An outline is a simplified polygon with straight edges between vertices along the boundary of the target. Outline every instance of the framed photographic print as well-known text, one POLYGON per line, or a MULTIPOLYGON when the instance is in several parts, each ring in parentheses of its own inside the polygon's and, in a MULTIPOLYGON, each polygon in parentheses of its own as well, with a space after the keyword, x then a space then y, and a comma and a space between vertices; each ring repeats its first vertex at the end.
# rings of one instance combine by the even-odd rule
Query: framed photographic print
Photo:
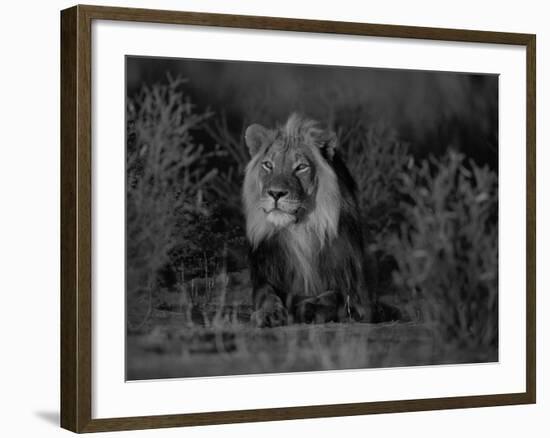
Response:
POLYGON ((135 429, 535 403, 535 35, 525 34, 87 6, 76 6, 61 12, 61 427, 77 432, 135 429))

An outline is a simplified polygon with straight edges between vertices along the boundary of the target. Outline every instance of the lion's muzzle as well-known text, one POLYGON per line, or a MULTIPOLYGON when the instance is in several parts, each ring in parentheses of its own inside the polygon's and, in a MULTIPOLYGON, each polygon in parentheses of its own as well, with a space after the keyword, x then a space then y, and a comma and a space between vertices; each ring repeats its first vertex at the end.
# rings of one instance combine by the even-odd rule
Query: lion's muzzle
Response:
POLYGON ((286 190, 276 189, 271 189, 266 191, 271 198, 273 198, 276 203, 279 199, 280 199, 285 197, 290 193, 286 190))
POLYGON ((266 220, 277 227, 284 227, 296 222, 296 214, 300 206, 300 202, 290 199, 288 191, 280 189, 270 189, 265 191, 268 196, 261 199, 262 208, 266 215, 266 220))

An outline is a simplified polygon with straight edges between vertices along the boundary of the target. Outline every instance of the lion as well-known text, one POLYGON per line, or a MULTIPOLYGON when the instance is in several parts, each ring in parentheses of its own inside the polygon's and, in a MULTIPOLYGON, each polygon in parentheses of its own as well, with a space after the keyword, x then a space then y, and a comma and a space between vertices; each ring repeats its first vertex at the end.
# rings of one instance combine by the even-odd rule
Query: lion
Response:
POLYGON ((249 261, 254 309, 251 319, 256 325, 271 327, 294 322, 318 322, 360 320, 365 317, 369 299, 364 272, 365 258, 359 207, 356 195, 356 184, 339 153, 337 137, 333 132, 321 128, 318 122, 293 113, 284 125, 270 130, 255 123, 246 129, 245 139, 251 158, 246 168, 242 192, 246 225, 246 233, 249 244, 249 261))

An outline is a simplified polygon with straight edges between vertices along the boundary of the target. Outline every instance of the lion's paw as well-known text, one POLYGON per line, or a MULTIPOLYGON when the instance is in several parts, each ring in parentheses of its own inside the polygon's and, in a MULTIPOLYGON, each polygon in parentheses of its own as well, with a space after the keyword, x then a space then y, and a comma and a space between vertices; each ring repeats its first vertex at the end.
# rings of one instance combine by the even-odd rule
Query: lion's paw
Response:
POLYGON ((259 327, 278 327, 286 324, 288 320, 288 313, 286 308, 280 302, 274 301, 270 301, 269 303, 265 303, 262 307, 252 313, 251 318, 252 323, 259 327))

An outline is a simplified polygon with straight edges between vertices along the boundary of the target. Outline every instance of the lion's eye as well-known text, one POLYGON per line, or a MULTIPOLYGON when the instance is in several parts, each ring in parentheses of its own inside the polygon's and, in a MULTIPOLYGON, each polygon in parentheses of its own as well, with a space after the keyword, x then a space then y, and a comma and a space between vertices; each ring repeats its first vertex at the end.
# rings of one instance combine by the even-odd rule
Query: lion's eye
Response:
POLYGON ((307 170, 308 168, 309 170, 309 165, 302 163, 297 166, 296 165, 295 172, 302 172, 307 170))
POLYGON ((274 168, 273 167, 272 163, 268 161, 264 161, 263 163, 262 161, 262 167, 266 170, 270 171, 274 168))

